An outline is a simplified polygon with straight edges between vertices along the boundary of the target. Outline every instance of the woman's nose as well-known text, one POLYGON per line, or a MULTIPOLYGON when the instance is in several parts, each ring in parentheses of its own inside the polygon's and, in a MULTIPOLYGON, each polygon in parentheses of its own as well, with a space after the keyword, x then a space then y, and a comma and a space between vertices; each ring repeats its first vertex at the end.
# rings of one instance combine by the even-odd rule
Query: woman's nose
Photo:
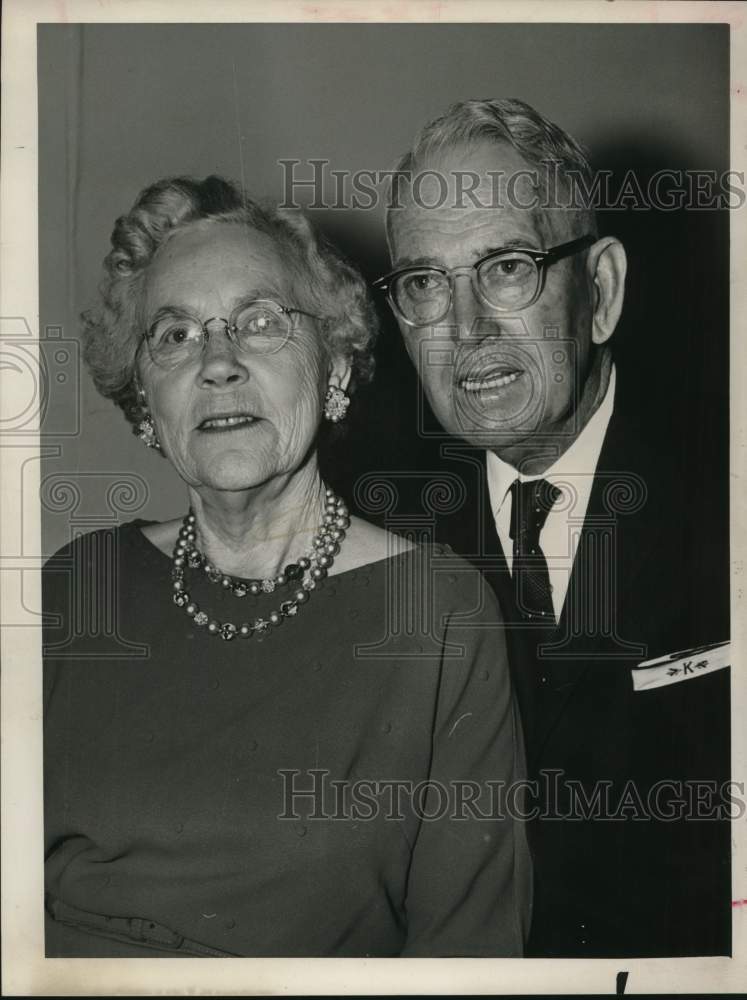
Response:
POLYGON ((249 373, 244 357, 230 338, 225 323, 222 329, 215 325, 210 330, 202 351, 199 376, 202 383, 209 385, 238 384, 249 379, 249 373))

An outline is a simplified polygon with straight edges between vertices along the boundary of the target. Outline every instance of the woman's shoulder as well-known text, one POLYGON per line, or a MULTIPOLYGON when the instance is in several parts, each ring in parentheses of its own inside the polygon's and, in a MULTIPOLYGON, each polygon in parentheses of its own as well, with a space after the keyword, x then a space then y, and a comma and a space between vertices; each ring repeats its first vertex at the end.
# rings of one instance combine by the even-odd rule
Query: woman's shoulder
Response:
POLYGON ((353 516, 344 541, 334 562, 335 574, 344 573, 399 556, 416 548, 413 542, 406 538, 393 533, 361 518, 353 516))
POLYGON ((449 561, 455 570, 461 569, 466 570, 472 569, 469 563, 451 550, 449 546, 434 542, 414 541, 407 537, 378 526, 354 515, 339 554, 335 559, 335 572, 341 573, 403 557, 408 555, 410 561, 436 557, 449 561))
POLYGON ((480 574, 479 570, 464 557, 458 554, 447 544, 432 540, 424 540, 420 539, 416 542, 407 537, 378 526, 354 515, 347 533, 346 540, 335 562, 337 572, 345 572, 366 565, 381 562, 393 558, 409 555, 410 560, 425 559, 438 559, 439 563, 449 567, 453 573, 480 574))
POLYGON ((497 602, 490 586, 479 569, 467 559, 453 551, 449 545, 430 540, 416 542, 358 518, 352 518, 347 540, 335 562, 336 573, 342 573, 363 568, 382 576, 394 573, 408 579, 408 586, 400 589, 407 599, 422 599, 441 607, 441 611, 448 611, 450 606, 456 609, 479 607, 494 616, 497 602))
POLYGON ((142 529, 154 523, 136 519, 131 521, 107 526, 77 535, 58 548, 44 563, 43 571, 51 572, 74 565, 78 566, 92 562, 105 553, 128 551, 141 548, 145 538, 142 529))

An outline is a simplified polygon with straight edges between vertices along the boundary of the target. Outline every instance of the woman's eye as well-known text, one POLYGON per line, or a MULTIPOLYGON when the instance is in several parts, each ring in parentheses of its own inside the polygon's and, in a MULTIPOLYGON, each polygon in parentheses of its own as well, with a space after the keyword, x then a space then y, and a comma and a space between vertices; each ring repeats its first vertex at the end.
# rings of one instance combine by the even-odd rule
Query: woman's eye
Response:
POLYGON ((192 343, 201 338, 201 330, 195 325, 188 322, 170 322, 156 327, 152 336, 153 342, 158 345, 166 347, 176 347, 188 343, 192 343))
POLYGON ((265 305, 256 304, 241 312, 236 318, 236 330, 240 337, 277 337, 285 335, 288 331, 288 322, 285 313, 272 309, 265 305))
POLYGON ((176 326, 178 327, 173 327, 166 331, 164 339, 167 343, 181 344, 189 338, 190 334, 189 328, 185 326, 176 326))
POLYGON ((249 324, 250 328, 255 332, 260 333, 265 333, 272 327, 274 318, 272 315, 265 313, 261 313, 256 315, 250 319, 249 324))
POLYGON ((242 333, 250 335, 268 335, 273 333, 278 329, 279 321, 278 317, 273 313, 268 310, 257 310, 242 316, 237 321, 237 327, 242 333))
POLYGON ((202 327, 195 321, 186 318, 172 317, 166 317, 158 321, 152 329, 150 335, 150 341, 153 346, 162 349, 174 348, 182 346, 188 346, 201 343, 202 339, 202 327))

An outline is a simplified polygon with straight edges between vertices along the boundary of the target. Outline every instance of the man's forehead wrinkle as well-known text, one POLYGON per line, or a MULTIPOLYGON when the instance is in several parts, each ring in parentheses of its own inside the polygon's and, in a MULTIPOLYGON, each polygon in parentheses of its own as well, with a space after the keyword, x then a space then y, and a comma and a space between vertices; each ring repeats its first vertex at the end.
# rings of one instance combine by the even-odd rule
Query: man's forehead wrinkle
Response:
POLYGON ((444 204, 439 204, 431 206, 427 204, 417 204, 410 200, 398 211, 403 219, 434 220, 448 224, 456 224, 461 223, 475 226, 475 219, 483 219, 488 212, 492 218, 499 216, 500 210, 489 206, 474 205, 468 202, 456 205, 452 199, 446 199, 444 204))
MULTIPOLYGON (((418 242, 418 237, 422 235, 427 239, 440 236, 450 238, 484 234, 487 239, 488 235, 495 241, 501 228, 497 224, 499 220, 468 218, 464 217, 453 220, 438 217, 434 214, 432 218, 419 218, 411 220, 403 220, 402 224, 394 231, 399 234, 407 236, 418 242)), ((512 227, 512 235, 506 237, 512 239, 517 227, 512 227)))
POLYGON ((433 175, 439 175, 450 187, 464 187, 466 176, 477 177, 477 189, 495 190, 496 186, 505 187, 513 176, 513 183, 525 183, 537 188, 541 187, 544 179, 543 171, 536 165, 528 161, 510 146, 500 148, 493 146, 481 147, 477 145, 459 155, 444 155, 429 158, 414 165, 412 172, 413 177, 423 173, 422 183, 439 183, 433 175))
POLYGON ((483 204, 475 205, 466 198, 462 204, 455 204, 447 198, 445 204, 436 204, 431 207, 426 204, 414 204, 410 198, 399 207, 392 209, 391 228, 393 235, 407 228, 445 225, 453 228, 452 232, 459 233, 484 226, 513 230, 519 235, 534 233, 544 239, 562 235, 564 239, 571 239, 565 233, 574 233, 574 211, 562 209, 547 210, 542 208, 542 200, 527 200, 528 204, 501 204, 494 206, 483 204))
POLYGON ((463 213, 454 219, 446 218, 434 211, 430 216, 420 215, 402 218, 393 228, 393 246, 398 262, 429 259, 434 262, 440 256, 439 251, 452 245, 475 260, 496 249, 521 245, 538 248, 543 241, 543 234, 536 218, 519 226, 515 220, 491 214, 468 218, 463 213), (468 241, 469 247, 458 246, 468 241))
POLYGON ((414 186, 406 188, 402 194, 404 207, 425 211, 433 210, 457 214, 472 213, 487 210, 508 210, 520 212, 533 211, 531 206, 544 201, 544 187, 527 175, 497 174, 493 177, 479 176, 479 182, 475 184, 475 175, 470 171, 465 171, 461 177, 450 171, 438 172, 438 179, 432 175, 420 177, 414 186))
POLYGON ((391 231, 397 226, 396 216, 401 212, 420 216, 423 221, 436 214, 449 225, 456 219, 454 234, 461 237, 464 229, 476 228, 479 215, 492 215, 508 237, 512 228, 520 236, 532 233, 542 249, 568 238, 563 235, 568 227, 562 220, 553 218, 558 213, 545 211, 540 207, 545 201, 546 178, 542 169, 529 161, 509 143, 500 139, 479 139, 450 144, 416 159, 412 166, 412 180, 403 190, 402 210, 395 211, 391 231))

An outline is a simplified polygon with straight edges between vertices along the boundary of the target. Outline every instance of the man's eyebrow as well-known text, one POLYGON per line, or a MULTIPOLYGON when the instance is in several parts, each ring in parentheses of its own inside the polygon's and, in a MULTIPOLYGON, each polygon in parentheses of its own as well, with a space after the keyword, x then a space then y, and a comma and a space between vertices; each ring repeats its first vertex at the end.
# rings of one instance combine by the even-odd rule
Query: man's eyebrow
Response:
MULTIPOLYGON (((485 246, 472 251, 473 260, 478 260, 490 254, 517 248, 539 249, 536 245, 536 240, 527 238, 516 237, 505 240, 498 245, 485 246)), ((416 258, 404 257, 398 259, 396 269, 419 266, 434 266, 444 268, 443 260, 434 256, 424 255, 416 258)))
POLYGON ((444 267, 443 263, 437 258, 432 256, 426 255, 414 258, 406 257, 399 258, 396 265, 397 269, 415 266, 426 265, 430 265, 444 267))
POLYGON ((474 255, 476 259, 486 256, 490 254, 517 248, 534 249, 538 249, 535 239, 521 238, 512 238, 503 242, 499 245, 486 247, 480 251, 475 251, 474 255))

